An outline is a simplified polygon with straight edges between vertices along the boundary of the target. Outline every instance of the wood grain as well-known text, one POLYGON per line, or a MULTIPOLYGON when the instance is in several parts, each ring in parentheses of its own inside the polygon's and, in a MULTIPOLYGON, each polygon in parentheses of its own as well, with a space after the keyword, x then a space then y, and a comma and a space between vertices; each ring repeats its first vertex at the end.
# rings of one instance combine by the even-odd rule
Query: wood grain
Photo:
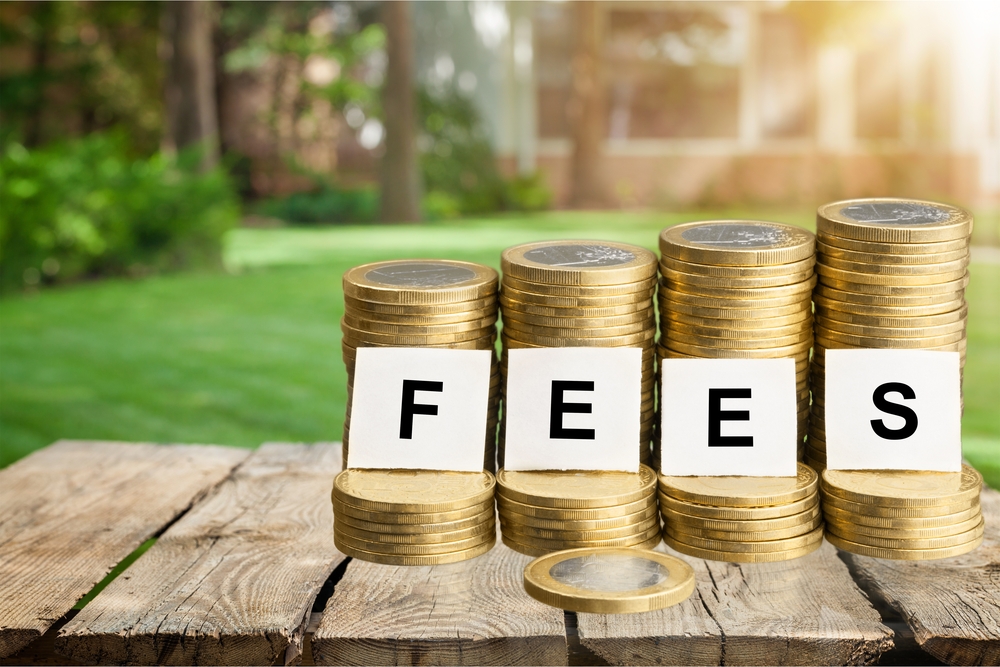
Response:
POLYGON ((91 602, 62 631, 55 644, 59 652, 79 662, 109 664, 266 664, 297 660, 309 613, 319 589, 343 557, 333 546, 330 493, 333 477, 340 468, 340 446, 267 444, 253 453, 224 483, 163 534, 156 544, 91 602))
POLYGON ((0 657, 11 655, 39 637, 125 557, 191 505, 193 501, 220 482, 249 453, 245 450, 222 447, 139 444, 87 441, 61 441, 16 462, 0 472, 0 657))
POLYGON ((1000 492, 985 488, 980 496, 985 522, 984 542, 978 549, 963 556, 935 561, 917 562, 883 560, 847 554, 864 586, 899 612, 912 631, 921 648, 943 662, 962 665, 1000 665, 1000 492))
POLYGON ((329 601, 321 623, 313 638, 312 655, 317 664, 380 665, 567 665, 567 649, 564 612, 535 601, 524 592, 522 580, 523 567, 531 560, 498 543, 489 553, 466 562, 447 565, 414 567, 393 567, 352 560, 329 601))
POLYGON ((881 623, 879 615, 853 581, 848 570, 831 545, 825 543, 817 552, 785 563, 736 564, 702 560, 682 555, 661 544, 661 550, 689 561, 696 573, 696 589, 691 598, 680 605, 655 612, 625 615, 578 614, 578 628, 581 644, 612 664, 802 665, 871 664, 892 646, 891 631, 881 623))

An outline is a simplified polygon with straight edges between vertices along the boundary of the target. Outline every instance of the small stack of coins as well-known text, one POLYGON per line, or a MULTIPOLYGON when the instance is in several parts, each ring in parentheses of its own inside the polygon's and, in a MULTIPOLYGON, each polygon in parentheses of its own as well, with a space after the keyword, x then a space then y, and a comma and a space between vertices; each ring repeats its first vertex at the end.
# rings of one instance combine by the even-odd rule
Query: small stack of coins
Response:
POLYGON ((825 399, 825 350, 831 349, 868 348, 947 350, 960 352, 964 366, 967 308, 963 293, 968 282, 969 242, 973 225, 972 216, 964 210, 946 205, 912 200, 868 199, 830 203, 817 209, 817 269, 820 279, 815 291, 815 348, 812 370, 812 412, 807 453, 809 462, 820 469, 826 462, 825 399))
POLYGON ((828 527, 827 540, 839 548, 860 555, 899 560, 928 560, 956 556, 973 550, 983 542, 984 524, 980 506, 980 496, 983 480, 977 470, 963 464, 961 472, 871 471, 823 470, 821 486, 824 512, 828 527))
POLYGON ((749 221, 708 221, 683 224, 663 230, 659 238, 661 276, 659 294, 661 336, 658 348, 659 358, 794 358, 796 365, 796 388, 798 404, 798 444, 801 454, 809 416, 809 352, 812 345, 812 319, 811 296, 816 280, 814 273, 815 236, 810 232, 780 223, 749 221))
POLYGON ((494 546, 496 521, 494 501, 495 478, 487 470, 477 473, 413 470, 347 469, 335 478, 332 495, 334 514, 334 541, 337 548, 346 555, 372 562, 393 565, 432 565, 462 561, 487 553, 494 546))
MULTIPOLYGON (((654 342, 656 327, 652 298, 656 276, 656 257, 649 251, 632 245, 599 241, 549 241, 515 246, 502 252, 502 291, 500 299, 503 320, 501 372, 505 377, 507 350, 514 348, 553 347, 638 347, 643 349, 639 453, 641 462, 648 462, 651 456, 650 447, 655 421, 654 389, 655 385, 654 342)), ((503 466, 505 421, 501 420, 498 465, 503 466)))
POLYGON ((355 361, 357 347, 421 347, 494 350, 487 426, 484 468, 494 472, 500 388, 499 366, 495 357, 498 275, 493 269, 473 263, 448 260, 395 260, 357 266, 344 274, 345 315, 341 323, 343 335, 342 347, 348 378, 347 417, 345 421, 343 440, 344 468, 347 463, 355 361))
POLYGON ((497 502, 503 542, 512 549, 531 556, 540 556, 551 552, 584 547, 630 547, 653 548, 660 543, 660 525, 656 507, 656 475, 649 466, 641 465, 638 473, 606 471, 526 471, 516 472, 500 469, 497 474, 497 502))
POLYGON ((781 561, 800 557, 820 547, 823 537, 823 517, 820 509, 817 473, 807 465, 798 463, 798 477, 673 477, 661 475, 659 479, 659 501, 664 520, 664 542, 681 553, 701 558, 740 563, 781 561))

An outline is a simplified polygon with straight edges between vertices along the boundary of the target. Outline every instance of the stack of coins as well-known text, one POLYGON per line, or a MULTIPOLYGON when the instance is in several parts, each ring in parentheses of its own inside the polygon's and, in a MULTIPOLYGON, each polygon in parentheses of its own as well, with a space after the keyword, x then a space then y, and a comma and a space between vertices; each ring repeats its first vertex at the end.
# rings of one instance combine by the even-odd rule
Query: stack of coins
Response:
POLYGON ((812 413, 807 454, 813 466, 824 467, 826 460, 825 405, 825 350, 831 349, 868 348, 948 350, 960 352, 964 366, 967 310, 963 294, 968 281, 969 241, 973 225, 972 216, 964 210, 946 205, 912 200, 868 199, 830 203, 817 209, 817 269, 820 279, 815 291, 815 348, 812 371, 812 413))
POLYGON ((984 525, 980 507, 981 475, 968 465, 963 465, 961 472, 873 471, 823 470, 821 488, 828 531, 827 539, 838 548, 857 554, 880 558, 904 560, 928 560, 956 556, 973 550, 983 542, 984 525))
POLYGON ((655 491, 656 475, 649 466, 641 465, 638 473, 606 471, 526 471, 516 472, 500 469, 497 474, 497 502, 503 542, 512 549, 531 556, 540 556, 551 552, 583 547, 631 547, 652 548, 660 543, 660 525, 656 505, 655 491))
POLYGON ((472 263, 448 260, 394 260, 363 265, 351 269, 344 274, 345 314, 341 324, 343 334, 342 349, 348 377, 347 415, 344 428, 343 443, 344 468, 347 461, 356 351, 357 347, 421 347, 494 350, 484 464, 485 469, 495 471, 496 434, 500 394, 499 366, 495 357, 498 275, 492 268, 472 263))
POLYGON ((701 558, 739 563, 781 561, 800 557, 820 547, 823 537, 823 517, 820 509, 817 472, 800 462, 797 477, 673 477, 661 475, 659 479, 659 501, 664 520, 664 541, 678 552, 701 558))
MULTIPOLYGON (((503 320, 501 372, 505 377, 507 350, 514 348, 553 347, 638 347, 643 349, 639 453, 641 462, 648 462, 655 419, 654 387, 655 383, 654 349, 656 325, 652 298, 656 277, 656 259, 653 253, 637 246, 603 241, 550 241, 515 246, 502 252, 502 291, 500 299, 503 320)), ((505 423, 501 420, 498 465, 503 466, 505 423)))
POLYGON ((811 297, 816 280, 814 273, 815 236, 808 231, 778 223, 750 221, 709 221, 684 224, 662 230, 659 239, 661 276, 659 294, 661 336, 658 348, 659 358, 794 358, 796 365, 796 388, 798 404, 798 444, 802 450, 809 414, 809 354, 813 339, 811 297))
POLYGON ((487 553, 495 543, 496 519, 494 505, 495 476, 486 471, 475 473, 415 470, 395 470, 347 469, 335 478, 332 495, 334 514, 334 541, 337 548, 346 555, 368 561, 392 565, 432 565, 462 561, 487 553))

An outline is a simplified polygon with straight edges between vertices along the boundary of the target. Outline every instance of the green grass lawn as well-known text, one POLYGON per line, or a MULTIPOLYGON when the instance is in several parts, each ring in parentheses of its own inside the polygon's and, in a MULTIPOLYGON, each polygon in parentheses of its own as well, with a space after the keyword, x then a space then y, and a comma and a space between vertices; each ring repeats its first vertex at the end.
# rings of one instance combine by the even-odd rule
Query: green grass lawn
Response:
MULTIPOLYGON (((658 230, 671 223, 707 217, 648 213, 554 213, 534 216, 452 222, 410 227, 350 227, 235 231, 227 241, 227 273, 170 275, 138 281, 111 280, 0 299, 0 467, 61 437, 166 442, 213 443, 250 447, 266 441, 328 441, 340 438, 346 398, 346 376, 340 359, 341 275, 347 268, 365 262, 404 257, 443 257, 470 260, 498 267, 500 251, 511 244, 549 238, 597 238, 622 240, 655 249, 658 230)), ((1000 315, 1000 265, 975 263, 968 298, 970 305, 968 361, 965 373, 965 454, 1000 487, 1000 315)), ((756 212, 755 217, 811 224, 810 212, 756 212)), ((739 212, 721 211, 711 217, 737 217, 739 212)))

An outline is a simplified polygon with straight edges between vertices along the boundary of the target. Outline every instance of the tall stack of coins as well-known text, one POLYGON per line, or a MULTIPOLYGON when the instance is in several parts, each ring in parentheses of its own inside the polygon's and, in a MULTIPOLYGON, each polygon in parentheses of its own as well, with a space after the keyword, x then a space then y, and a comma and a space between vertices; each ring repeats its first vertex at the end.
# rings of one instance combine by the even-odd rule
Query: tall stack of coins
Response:
POLYGON ((807 465, 798 463, 798 477, 674 477, 661 475, 659 479, 659 499, 664 521, 664 541, 674 549, 688 555, 707 559, 741 563, 782 561, 800 557, 820 547, 823 537, 823 517, 820 509, 817 473, 807 465))
POLYGON ((825 353, 826 349, 871 348, 948 350, 960 352, 964 366, 967 308, 963 293, 968 282, 969 242, 974 221, 967 211, 947 205, 913 200, 869 199, 837 202, 819 207, 817 214, 817 271, 820 279, 815 291, 815 349, 812 371, 812 413, 807 454, 812 464, 822 467, 826 461, 825 406, 825 353))
POLYGON ((814 273, 815 236, 808 231, 778 223, 750 221, 709 221, 684 224, 662 230, 659 239, 661 276, 659 294, 661 336, 658 348, 659 358, 795 358, 798 408, 798 445, 802 448, 809 415, 809 352, 812 345, 812 319, 811 296, 816 280, 814 273))
POLYGON ((823 470, 821 488, 828 532, 827 539, 838 548, 857 554, 880 558, 904 560, 926 560, 956 556, 973 550, 983 542, 984 525, 980 507, 981 475, 968 465, 963 465, 961 472, 873 471, 823 470))
POLYGON ((432 565, 462 561, 485 554, 495 543, 494 475, 486 471, 474 473, 416 470, 395 470, 347 469, 335 478, 332 495, 334 514, 334 541, 337 548, 346 555, 368 561, 393 565, 432 565))
MULTIPOLYGON (((347 461, 356 351, 358 347, 420 347, 495 350, 497 307, 498 274, 493 269, 473 263, 448 260, 393 260, 363 265, 351 269, 344 274, 345 315, 341 323, 343 334, 342 349, 348 376, 347 416, 343 436, 344 468, 347 461)), ((496 433, 500 393, 500 375, 494 352, 484 466, 489 471, 495 470, 496 433)))
POLYGON ((655 493, 656 476, 651 468, 641 465, 638 473, 603 471, 533 471, 512 472, 501 468, 497 474, 497 502, 503 542, 512 549, 531 556, 540 556, 550 552, 582 547, 633 547, 652 548, 660 542, 660 525, 657 513, 655 493))
MULTIPOLYGON (((638 347, 643 349, 639 453, 641 462, 648 462, 655 419, 654 389, 655 385, 654 342, 656 327, 652 298, 656 277, 656 259, 654 254, 640 247, 613 242, 568 240, 531 243, 509 248, 502 253, 502 292, 500 298, 503 321, 501 372, 505 377, 507 350, 514 348, 555 347, 638 347)), ((501 420, 498 465, 503 466, 505 421, 501 420)))

